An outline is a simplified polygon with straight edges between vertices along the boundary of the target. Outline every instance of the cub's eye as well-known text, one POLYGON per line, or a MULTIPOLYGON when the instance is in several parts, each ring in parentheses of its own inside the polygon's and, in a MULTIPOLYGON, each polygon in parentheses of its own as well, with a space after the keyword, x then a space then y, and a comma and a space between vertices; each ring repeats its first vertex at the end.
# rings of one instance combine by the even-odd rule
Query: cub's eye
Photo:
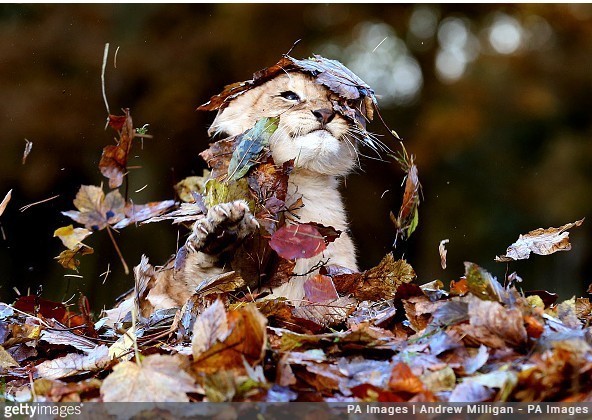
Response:
POLYGON ((295 92, 289 91, 285 91, 280 93, 280 96, 285 99, 291 101, 299 101, 300 99, 300 97, 295 92))

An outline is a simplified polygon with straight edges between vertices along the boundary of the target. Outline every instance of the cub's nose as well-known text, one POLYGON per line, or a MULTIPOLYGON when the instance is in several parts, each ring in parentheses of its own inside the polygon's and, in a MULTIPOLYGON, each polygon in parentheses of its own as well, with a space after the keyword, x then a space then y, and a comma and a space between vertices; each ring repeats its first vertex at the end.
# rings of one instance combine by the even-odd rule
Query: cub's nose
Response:
POLYGON ((319 122, 324 125, 328 124, 334 117, 335 115, 334 111, 331 109, 326 108, 323 108, 312 111, 313 114, 317 120, 319 122))

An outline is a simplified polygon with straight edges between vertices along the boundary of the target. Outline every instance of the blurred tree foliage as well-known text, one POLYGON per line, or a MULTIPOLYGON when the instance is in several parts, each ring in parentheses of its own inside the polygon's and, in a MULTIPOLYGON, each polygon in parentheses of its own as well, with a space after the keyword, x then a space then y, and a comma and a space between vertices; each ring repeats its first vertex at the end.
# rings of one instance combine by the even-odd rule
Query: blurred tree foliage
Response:
MULTIPOLYGON (((100 307, 132 285, 132 278, 125 278, 107 238, 92 244, 98 253, 82 263, 80 278, 65 278, 63 269, 53 261, 61 246, 52 231, 69 222, 58 212, 69 209, 79 185, 103 182, 97 167, 102 147, 112 141, 112 134, 104 129, 106 113, 101 94, 100 74, 104 43, 118 48, 116 69, 111 55, 105 78, 111 112, 129 106, 137 126, 149 123, 154 138, 133 151, 130 165, 141 166, 130 173, 130 192, 148 186, 131 197, 137 202, 171 198, 173 183, 204 168, 197 154, 207 145, 206 128, 213 117, 193 110, 228 83, 248 79, 254 71, 276 62, 298 38, 303 40, 292 54, 298 58, 318 52, 348 64, 382 96, 382 116, 405 140, 407 149, 415 155, 426 199, 420 207, 420 226, 404 253, 423 281, 456 279, 463 271, 463 260, 475 261, 503 277, 506 267, 492 261, 520 234, 538 227, 559 226, 592 213, 592 53, 592 5, 464 5, 245 4, 151 5, 0 5, 0 196, 14 187, 12 202, 0 221, 6 239, 0 242, 1 299, 12 300, 15 285, 23 294, 43 284, 45 297, 64 300, 81 289, 100 307), (447 271, 439 269, 438 242, 449 237, 447 271), (57 194, 59 198, 20 213, 18 207, 57 194), (24 166, 21 161, 26 138, 35 144, 24 166), (102 287, 101 272, 112 270, 102 287)), ((387 214, 399 206, 402 173, 395 164, 365 159, 361 173, 347 178, 345 191, 362 267, 372 267, 389 248, 395 235, 387 214)), ((572 233, 573 251, 535 258, 509 266, 523 277, 525 289, 549 289, 565 295, 582 294, 592 277, 592 234, 588 222, 572 233)), ((176 248, 177 230, 161 224, 123 231, 118 240, 130 264, 135 265, 143 252, 155 263, 163 262, 176 248)), ((369 127, 398 148, 378 122, 369 127)))

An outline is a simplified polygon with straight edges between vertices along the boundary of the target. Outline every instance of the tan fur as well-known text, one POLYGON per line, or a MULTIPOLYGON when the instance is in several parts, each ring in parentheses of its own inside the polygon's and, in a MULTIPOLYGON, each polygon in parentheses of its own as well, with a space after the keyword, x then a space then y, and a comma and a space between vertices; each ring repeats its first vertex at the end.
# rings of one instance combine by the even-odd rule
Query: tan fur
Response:
MULTIPOLYGON (((291 159, 295 159, 295 168, 289 179, 288 203, 301 195, 305 206, 296 212, 299 222, 314 221, 343 231, 342 235, 320 255, 314 258, 298 260, 294 273, 299 274, 308 273, 320 260, 357 270, 354 244, 347 233, 348 224, 345 210, 338 190, 340 178, 348 174, 356 165, 356 149, 348 132, 349 123, 343 116, 336 114, 323 130, 313 111, 332 108, 330 91, 310 77, 301 73, 288 73, 275 78, 259 87, 251 90, 233 100, 227 108, 219 112, 210 130, 210 134, 221 133, 237 135, 250 128, 262 117, 280 117, 279 127, 270 140, 270 147, 275 163, 280 164, 291 159), (295 92, 302 99, 297 103, 281 98, 280 93, 285 91, 295 92)), ((296 301, 304 297, 303 283, 306 276, 296 276, 288 283, 274 290, 274 296, 283 296, 296 301)))

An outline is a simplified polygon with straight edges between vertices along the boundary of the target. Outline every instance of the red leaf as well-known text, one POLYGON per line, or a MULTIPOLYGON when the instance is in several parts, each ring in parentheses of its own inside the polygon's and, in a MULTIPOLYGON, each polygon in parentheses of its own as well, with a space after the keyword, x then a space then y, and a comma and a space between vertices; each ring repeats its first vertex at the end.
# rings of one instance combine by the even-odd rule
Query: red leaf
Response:
POLYGON ((271 248, 277 252, 282 257, 287 259, 306 258, 310 258, 324 251, 326 247, 324 238, 314 226, 307 224, 299 224, 295 225, 287 225, 282 227, 273 234, 270 241, 271 248))
POLYGON ((40 314, 45 318, 53 318, 59 321, 63 319, 66 313, 66 308, 62 303, 46 300, 33 295, 19 297, 13 305, 16 309, 35 315, 40 314))
POLYGON ((330 301, 333 301, 339 298, 333 280, 328 276, 318 274, 307 279, 304 284, 305 295, 308 300, 313 303, 318 303, 330 301))
POLYGON ((108 117, 109 123, 108 123, 110 127, 117 131, 120 131, 123 127, 126 122, 126 120, 128 116, 126 115, 119 116, 115 115, 109 115, 108 117))

